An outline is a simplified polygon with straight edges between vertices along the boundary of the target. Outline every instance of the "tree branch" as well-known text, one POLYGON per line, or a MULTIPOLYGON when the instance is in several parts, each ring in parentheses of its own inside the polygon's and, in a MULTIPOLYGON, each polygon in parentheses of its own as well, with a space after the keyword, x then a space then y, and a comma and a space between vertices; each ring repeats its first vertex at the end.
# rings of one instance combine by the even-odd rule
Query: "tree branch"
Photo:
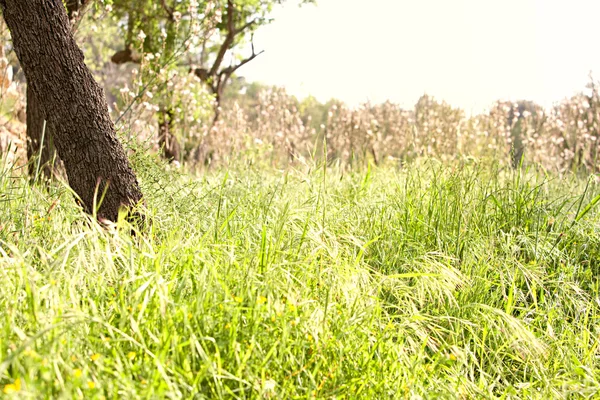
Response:
POLYGON ((161 5, 167 14, 169 19, 172 21, 174 21, 174 11, 172 7, 170 7, 166 4, 166 0, 160 0, 161 5))
POLYGON ((264 51, 264 50, 259 51, 261 52, 255 53, 253 48, 253 50, 251 56, 243 60, 239 63, 237 65, 226 68, 222 71, 231 75, 240 68, 254 59, 258 56, 265 52, 264 51))
POLYGON ((227 51, 233 43, 235 35, 234 18, 235 8, 232 0, 227 0, 227 34, 223 43, 220 48, 214 63, 210 71, 209 75, 216 76, 219 68, 222 62, 227 51))
POLYGON ((242 32, 250 27, 255 24, 258 23, 258 19, 253 19, 245 24, 239 28, 236 29, 235 32, 236 35, 242 32))

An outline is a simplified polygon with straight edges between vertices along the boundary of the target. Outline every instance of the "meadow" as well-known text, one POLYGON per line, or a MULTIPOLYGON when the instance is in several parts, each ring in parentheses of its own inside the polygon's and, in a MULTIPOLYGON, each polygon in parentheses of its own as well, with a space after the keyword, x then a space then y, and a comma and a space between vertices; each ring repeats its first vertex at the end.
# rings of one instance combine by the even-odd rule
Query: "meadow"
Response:
POLYGON ((133 159, 147 201, 149 224, 135 227, 123 220, 104 228, 79 209, 65 184, 34 185, 8 165, 0 177, 0 390, 4 398, 197 398, 267 399, 510 398, 594 398, 600 395, 600 297, 600 216, 595 207, 599 186, 595 174, 587 178, 573 173, 555 174, 531 167, 513 168, 468 157, 442 163, 431 157, 354 169, 319 163, 284 170, 240 163, 209 171, 199 176, 185 174, 141 154, 133 159))
MULTIPOLYGON (((116 223, 101 221, 79 208, 61 165, 52 153, 54 122, 38 141, 27 137, 28 114, 32 109, 23 65, 19 63, 6 26, 0 24, 0 399, 592 399, 600 398, 600 85, 591 74, 586 88, 546 108, 526 99, 499 100, 488 108, 470 113, 424 93, 410 109, 391 102, 349 105, 338 99, 297 98, 282 88, 247 80, 235 71, 263 52, 259 42, 254 53, 254 29, 269 22, 270 8, 280 0, 195 1, 132 2, 113 0, 65 2, 74 34, 95 79, 103 89, 115 128, 128 153, 144 195, 143 221, 128 221, 124 213, 116 223)), ((493 47, 514 66, 528 63, 493 47)), ((569 57, 577 51, 575 42, 567 44, 569 57)), ((390 85, 404 71, 388 75, 390 85)), ((551 48, 560 54, 562 38, 551 48)))

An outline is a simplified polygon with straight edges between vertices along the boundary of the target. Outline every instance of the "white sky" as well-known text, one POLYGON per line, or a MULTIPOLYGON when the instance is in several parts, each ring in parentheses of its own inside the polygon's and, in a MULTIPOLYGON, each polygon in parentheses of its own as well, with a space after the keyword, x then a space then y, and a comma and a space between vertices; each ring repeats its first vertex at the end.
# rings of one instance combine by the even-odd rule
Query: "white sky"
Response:
POLYGON ((590 70, 600 80, 600 0, 318 0, 318 5, 298 7, 290 0, 287 5, 277 8, 274 14, 275 22, 260 29, 255 36, 256 49, 267 51, 238 72, 248 79, 286 87, 289 92, 300 97, 312 94, 322 101, 334 97, 353 105, 369 100, 379 102, 388 99, 410 108, 424 92, 474 112, 489 106, 497 99, 515 100, 522 99, 532 100, 547 106, 585 88, 590 70))

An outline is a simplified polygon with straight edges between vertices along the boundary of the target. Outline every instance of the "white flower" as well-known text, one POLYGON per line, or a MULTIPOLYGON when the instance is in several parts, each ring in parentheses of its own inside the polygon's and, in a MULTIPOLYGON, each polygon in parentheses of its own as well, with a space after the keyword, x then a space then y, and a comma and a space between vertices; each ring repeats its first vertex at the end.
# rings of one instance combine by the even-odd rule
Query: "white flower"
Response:
POLYGON ((146 37, 146 35, 143 30, 140 30, 140 31, 137 36, 139 40, 144 41, 144 40, 146 37))
POLYGON ((264 386, 263 386, 265 391, 273 391, 275 388, 277 384, 274 380, 270 379, 269 379, 264 382, 264 386))

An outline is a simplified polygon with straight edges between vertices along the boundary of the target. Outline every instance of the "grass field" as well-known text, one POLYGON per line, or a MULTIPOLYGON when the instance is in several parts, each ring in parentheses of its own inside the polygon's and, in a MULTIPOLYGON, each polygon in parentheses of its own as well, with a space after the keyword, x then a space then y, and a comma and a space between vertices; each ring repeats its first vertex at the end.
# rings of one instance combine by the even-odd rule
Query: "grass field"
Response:
POLYGON ((593 179, 551 176, 532 170, 516 171, 470 161, 448 165, 425 160, 408 165, 343 173, 335 167, 283 172, 258 168, 234 168, 194 179, 168 172, 149 162, 138 168, 153 225, 132 237, 125 221, 105 230, 79 211, 66 188, 56 183, 47 190, 5 172, 0 179, 0 397, 12 398, 270 398, 377 399, 400 398, 595 398, 600 396, 600 215, 593 205, 600 188, 593 179))

